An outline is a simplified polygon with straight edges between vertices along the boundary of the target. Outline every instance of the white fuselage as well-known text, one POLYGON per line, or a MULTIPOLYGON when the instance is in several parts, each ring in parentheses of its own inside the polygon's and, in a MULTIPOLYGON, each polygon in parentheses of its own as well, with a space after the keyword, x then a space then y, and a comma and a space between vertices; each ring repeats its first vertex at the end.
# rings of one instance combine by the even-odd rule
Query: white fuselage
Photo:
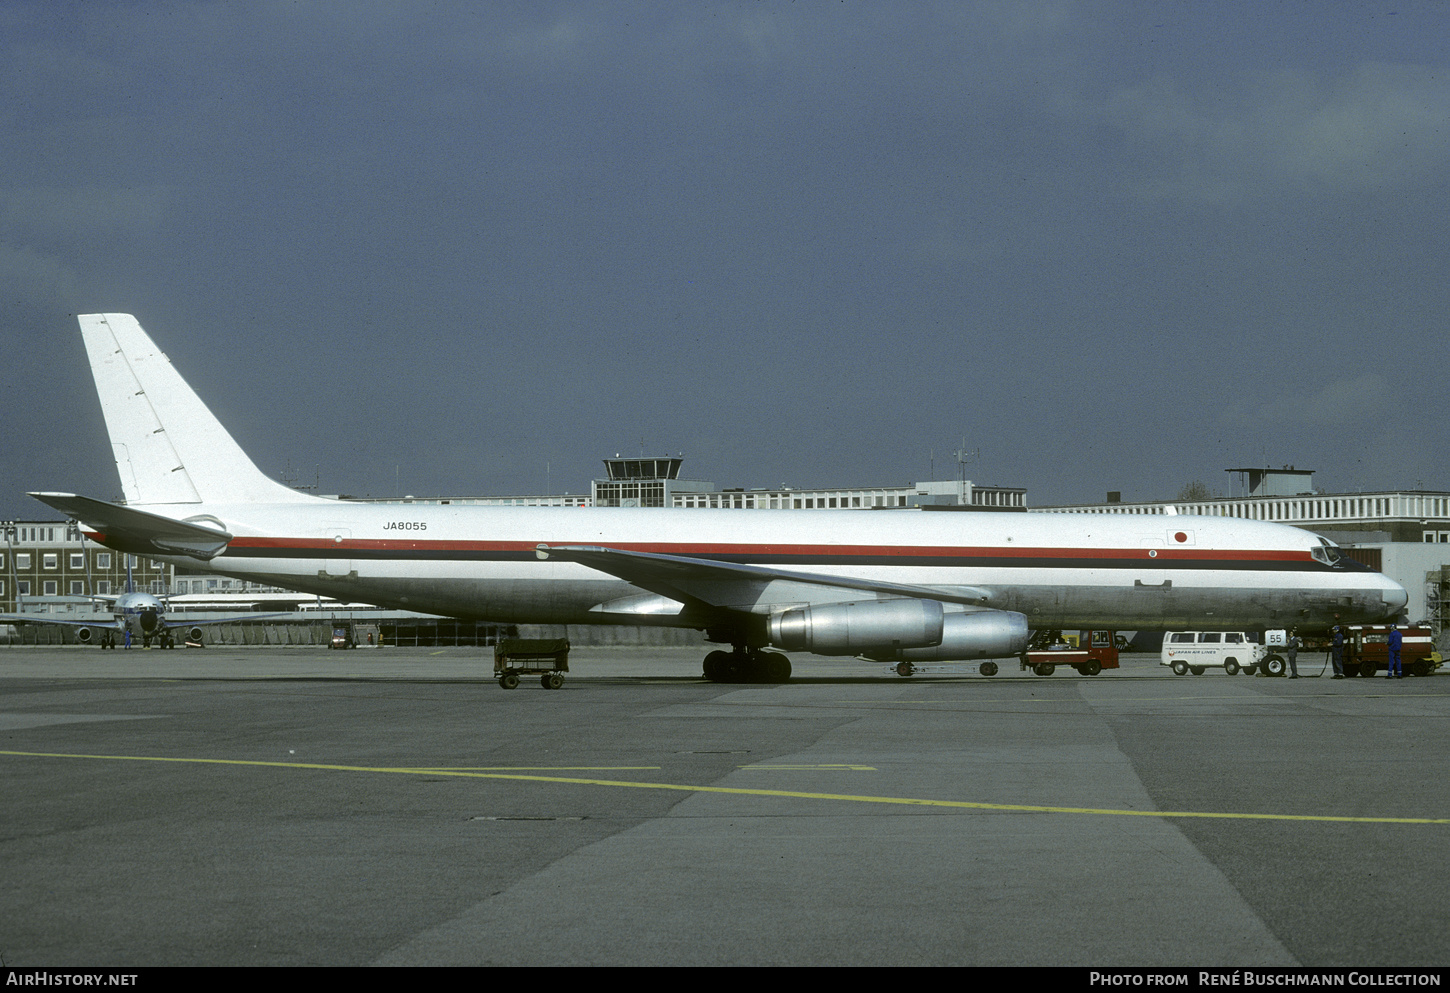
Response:
POLYGON ((366 504, 301 495, 262 474, 131 315, 109 313, 78 316, 127 502, 121 507, 73 494, 38 492, 35 497, 85 522, 97 539, 119 549, 196 568, 355 602, 503 623, 621 623, 704 628, 710 640, 734 644, 736 660, 706 666, 710 671, 788 674, 788 662, 759 653, 763 645, 879 656, 927 650, 932 658, 973 658, 1025 648, 1029 630, 1078 627, 1131 629, 1313 627, 1378 620, 1398 613, 1406 591, 1384 577, 1337 557, 1332 546, 1308 532, 1269 523, 1163 515, 1090 515, 905 511, 767 511, 486 507, 437 504, 366 504))
MULTIPOLYGON (((1257 628, 1373 621, 1393 615, 1405 605, 1405 590, 1384 576, 1343 560, 1334 566, 1314 553, 1324 545, 1316 535, 1288 526, 1208 517, 895 511, 755 511, 647 509, 509 508, 428 504, 378 505, 316 499, 307 502, 151 505, 141 509, 178 519, 212 518, 235 537, 207 567, 222 574, 355 601, 443 615, 517 623, 622 623, 700 626, 694 618, 665 611, 623 614, 608 606, 645 592, 622 580, 579 564, 539 557, 537 545, 586 545, 761 565, 778 569, 939 588, 976 587, 991 591, 986 607, 1022 612, 1033 628, 1257 628)), ((169 559, 196 568, 196 559, 169 559)))

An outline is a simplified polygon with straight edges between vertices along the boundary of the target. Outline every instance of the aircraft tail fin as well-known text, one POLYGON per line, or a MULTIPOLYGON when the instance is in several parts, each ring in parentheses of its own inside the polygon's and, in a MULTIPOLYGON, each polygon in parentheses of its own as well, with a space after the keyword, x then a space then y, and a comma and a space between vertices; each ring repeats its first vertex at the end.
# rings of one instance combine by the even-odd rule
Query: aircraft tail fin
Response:
POLYGON ((265 476, 252 462, 130 314, 91 314, 78 317, 105 418, 127 505, 202 503, 206 502, 307 502, 313 499, 265 476))

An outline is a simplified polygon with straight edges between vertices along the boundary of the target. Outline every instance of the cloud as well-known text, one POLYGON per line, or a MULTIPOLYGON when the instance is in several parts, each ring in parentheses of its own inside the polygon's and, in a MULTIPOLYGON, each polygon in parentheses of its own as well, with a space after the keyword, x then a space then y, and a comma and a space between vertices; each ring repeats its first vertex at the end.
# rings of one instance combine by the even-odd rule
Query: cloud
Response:
POLYGON ((573 60, 594 32, 590 31, 583 21, 575 17, 559 16, 546 23, 522 27, 507 33, 503 48, 524 60, 556 64, 573 60))
POLYGON ((1440 176, 1450 159, 1450 79, 1426 67, 1366 62, 1342 77, 1323 81, 1305 73, 1284 72, 1243 82, 1238 92, 1191 92, 1164 78, 1116 92, 1102 107, 1103 116, 1123 133, 1152 172, 1136 176, 1142 197, 1217 202, 1280 195, 1286 192, 1348 192, 1409 185, 1440 176))
POLYGON ((1279 137, 1273 150, 1285 174, 1308 178, 1333 188, 1371 187, 1413 181, 1441 169, 1450 153, 1450 80, 1419 68, 1373 64, 1361 66, 1353 76, 1289 102, 1283 114, 1265 115, 1265 134, 1279 137))
POLYGON ((1056 33, 1066 30, 1075 23, 1078 5, 1068 0, 1037 0, 1033 3, 1022 0, 997 0, 973 7, 962 7, 957 9, 976 12, 994 24, 1009 38, 1018 39, 1041 33, 1056 33))
POLYGON ((1396 406, 1397 390, 1382 373, 1366 373, 1357 377, 1338 379, 1315 389, 1277 392, 1272 398, 1264 401, 1244 400, 1233 403, 1220 415, 1220 423, 1233 426, 1281 426, 1339 427, 1352 424, 1377 421, 1398 416, 1396 406))

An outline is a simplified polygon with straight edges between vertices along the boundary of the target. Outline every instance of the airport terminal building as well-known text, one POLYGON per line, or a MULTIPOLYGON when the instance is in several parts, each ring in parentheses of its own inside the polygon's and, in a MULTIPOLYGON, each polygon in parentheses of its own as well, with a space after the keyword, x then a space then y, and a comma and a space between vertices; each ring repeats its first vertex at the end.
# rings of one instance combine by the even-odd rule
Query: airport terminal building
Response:
POLYGON ((986 510, 1026 510, 1025 488, 980 485, 966 479, 913 482, 898 485, 852 488, 720 488, 710 481, 679 478, 683 458, 666 456, 629 458, 603 459, 606 475, 592 481, 590 495, 559 495, 362 498, 367 502, 417 504, 512 506, 614 507, 769 510, 879 509, 917 507, 926 505, 971 507, 986 510))
POLYGON ((17 612, 20 605, 43 600, 89 609, 89 602, 79 598, 91 595, 115 595, 126 591, 128 567, 135 590, 160 594, 172 592, 172 568, 157 561, 113 551, 84 537, 73 521, 0 521, 4 542, 0 549, 0 612, 17 612))

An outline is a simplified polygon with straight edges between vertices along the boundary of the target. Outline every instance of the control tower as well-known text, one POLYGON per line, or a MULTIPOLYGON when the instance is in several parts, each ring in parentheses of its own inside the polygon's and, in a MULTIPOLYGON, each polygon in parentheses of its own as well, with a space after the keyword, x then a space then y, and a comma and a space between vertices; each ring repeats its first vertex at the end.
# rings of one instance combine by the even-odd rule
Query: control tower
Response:
POLYGON ((678 479, 683 457, 634 457, 626 458, 617 456, 612 459, 603 459, 607 477, 591 481, 591 492, 594 507, 667 507, 673 504, 672 498, 675 493, 713 492, 715 488, 713 483, 699 480, 684 480, 678 479))

